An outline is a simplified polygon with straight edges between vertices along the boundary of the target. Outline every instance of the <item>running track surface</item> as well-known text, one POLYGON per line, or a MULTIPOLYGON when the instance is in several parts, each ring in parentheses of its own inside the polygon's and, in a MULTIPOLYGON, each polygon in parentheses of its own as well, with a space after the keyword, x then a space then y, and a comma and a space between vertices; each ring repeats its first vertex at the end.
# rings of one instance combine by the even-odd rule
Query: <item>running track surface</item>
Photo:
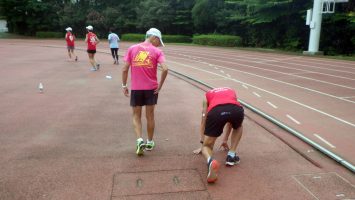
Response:
MULTIPOLYGON (((206 184, 206 168, 204 159, 191 153, 198 145, 199 138, 198 134, 203 91, 170 74, 160 95, 156 113, 156 149, 137 159, 134 153, 134 136, 130 119, 131 113, 127 99, 121 93, 121 65, 113 65, 106 42, 100 43, 97 57, 103 68, 98 72, 91 73, 83 41, 77 43, 78 62, 68 61, 64 42, 57 40, 0 40, 0 55, 2 59, 0 70, 0 169, 0 199, 217 199, 355 199, 354 178, 353 174, 302 142, 248 110, 242 139, 238 151, 242 160, 240 164, 232 168, 221 167, 219 181, 213 185, 206 184), (44 84, 44 94, 38 92, 39 81, 44 84), (107 74, 113 79, 106 79, 107 74)), ((355 106, 355 63, 321 58, 253 52, 221 48, 167 45, 164 50, 169 68, 199 80, 214 87, 227 86, 236 89, 241 99, 302 133, 307 137, 354 164, 355 160, 354 142, 355 106)), ((216 158, 223 164, 226 152, 216 151, 216 158)), ((123 55, 130 43, 122 43, 119 54, 123 55)))

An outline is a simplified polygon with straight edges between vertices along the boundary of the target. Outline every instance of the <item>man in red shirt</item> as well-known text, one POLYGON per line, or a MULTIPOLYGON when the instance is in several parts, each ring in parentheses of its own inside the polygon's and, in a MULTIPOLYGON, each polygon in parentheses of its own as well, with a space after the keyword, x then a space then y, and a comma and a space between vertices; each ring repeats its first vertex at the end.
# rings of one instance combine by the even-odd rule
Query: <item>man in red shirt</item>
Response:
POLYGON ((72 28, 70 27, 68 27, 65 29, 67 32, 65 36, 65 39, 67 43, 68 54, 70 59, 72 58, 72 54, 75 59, 76 62, 78 59, 79 58, 75 55, 74 51, 75 47, 74 40, 75 42, 75 37, 73 33, 72 32, 72 28))
POLYGON ((201 131, 200 129, 201 138, 200 143, 202 143, 202 154, 207 160, 208 169, 207 182, 212 183, 217 180, 217 174, 219 167, 218 161, 212 158, 212 153, 213 147, 217 138, 222 134, 224 126, 228 123, 228 125, 231 125, 233 129, 231 139, 231 146, 228 152, 225 165, 232 166, 240 162, 240 158, 236 153, 236 149, 241 138, 242 134, 242 124, 244 117, 244 110, 240 103, 238 102, 236 93, 233 89, 226 87, 221 87, 210 90, 206 94, 206 100, 204 100, 203 105, 201 125, 201 131))
POLYGON ((93 27, 90 25, 86 27, 87 32, 89 32, 86 35, 85 41, 87 44, 87 51, 89 58, 89 60, 92 66, 91 71, 95 71, 99 70, 100 64, 97 63, 95 59, 96 47, 96 45, 100 42, 95 33, 93 33, 93 27))

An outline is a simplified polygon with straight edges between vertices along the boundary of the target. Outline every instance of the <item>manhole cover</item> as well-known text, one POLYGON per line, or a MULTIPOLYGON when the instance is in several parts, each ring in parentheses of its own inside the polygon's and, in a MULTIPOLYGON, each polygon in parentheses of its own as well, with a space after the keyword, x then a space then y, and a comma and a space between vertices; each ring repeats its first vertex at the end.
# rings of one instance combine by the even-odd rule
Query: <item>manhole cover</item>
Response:
POLYGON ((346 199, 350 200, 351 199, 355 200, 355 187, 348 181, 336 173, 323 173, 319 174, 313 174, 299 175, 293 176, 299 184, 313 196, 318 199, 323 200, 328 200, 346 199))
POLYGON ((176 199, 209 199, 209 195, 204 185, 198 172, 193 169, 189 169, 185 170, 168 170, 158 171, 136 172, 128 172, 118 173, 114 175, 112 195, 112 199, 138 199, 167 199, 171 200, 176 199))

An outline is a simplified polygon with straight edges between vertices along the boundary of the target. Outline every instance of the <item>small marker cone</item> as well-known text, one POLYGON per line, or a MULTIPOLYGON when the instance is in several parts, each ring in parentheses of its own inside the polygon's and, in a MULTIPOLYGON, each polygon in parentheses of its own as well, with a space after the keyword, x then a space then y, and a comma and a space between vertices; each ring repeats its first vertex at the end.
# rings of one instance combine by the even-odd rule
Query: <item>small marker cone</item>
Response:
POLYGON ((43 93, 44 88, 42 83, 39 83, 39 84, 38 88, 40 93, 43 93))

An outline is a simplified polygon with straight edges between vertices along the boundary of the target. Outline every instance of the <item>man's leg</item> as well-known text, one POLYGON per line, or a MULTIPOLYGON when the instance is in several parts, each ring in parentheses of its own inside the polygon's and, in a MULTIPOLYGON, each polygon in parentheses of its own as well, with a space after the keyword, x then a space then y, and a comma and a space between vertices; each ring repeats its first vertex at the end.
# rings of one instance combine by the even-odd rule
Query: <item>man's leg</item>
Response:
POLYGON ((146 111, 147 127, 147 131, 148 135, 146 147, 147 150, 152 150, 154 148, 155 144, 153 140, 155 125, 154 113, 155 105, 146 105, 146 111))
POLYGON ((71 53, 69 47, 68 49, 68 55, 71 60, 71 53))
POLYGON ((146 114, 147 124, 148 140, 153 140, 155 125, 154 113, 155 105, 146 105, 146 114))
POLYGON ((241 138, 243 130, 243 126, 241 125, 239 128, 235 129, 234 128, 232 133, 231 140, 231 146, 230 150, 234 151, 235 152, 241 138))
POLYGON ((136 136, 137 140, 136 141, 136 154, 140 156, 141 155, 143 155, 145 147, 144 141, 142 137, 142 128, 141 117, 142 107, 140 106, 134 106, 133 108, 132 106, 133 112, 133 123, 134 129, 136 136))
POLYGON ((228 153, 226 160, 226 165, 231 166, 232 166, 240 162, 240 160, 239 156, 236 155, 236 150, 242 135, 243 128, 242 124, 239 128, 233 130, 231 138, 231 147, 228 153))
POLYGON ((142 126, 141 117, 142 107, 140 106, 131 107, 133 108, 133 122, 134 130, 136 134, 136 137, 137 139, 142 138, 142 126))
POLYGON ((208 166, 208 169, 207 182, 212 183, 216 181, 217 179, 217 174, 219 167, 219 163, 215 160, 212 157, 213 151, 213 147, 217 138, 218 137, 213 137, 207 136, 205 135, 202 149, 202 153, 205 158, 206 158, 208 166))
POLYGON ((95 68, 95 64, 93 58, 93 54, 92 53, 88 53, 89 61, 91 65, 93 68, 94 69, 95 68))

